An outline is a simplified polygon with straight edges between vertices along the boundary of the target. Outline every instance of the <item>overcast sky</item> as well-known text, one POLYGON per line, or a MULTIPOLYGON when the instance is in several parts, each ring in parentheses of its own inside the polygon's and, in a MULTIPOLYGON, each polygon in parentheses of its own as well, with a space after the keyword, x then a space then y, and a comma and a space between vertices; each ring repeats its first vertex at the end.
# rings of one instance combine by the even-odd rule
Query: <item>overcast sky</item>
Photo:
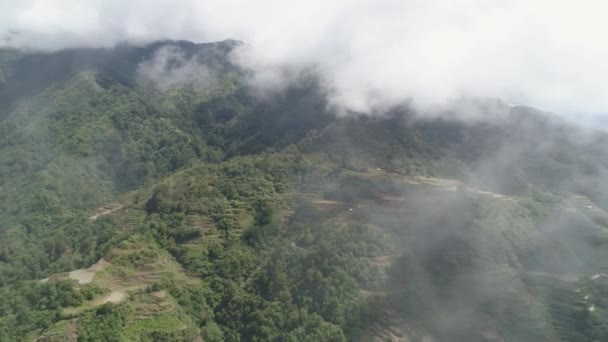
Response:
POLYGON ((334 103, 356 111, 388 106, 410 99, 420 107, 440 106, 462 97, 482 97, 499 98, 509 103, 530 105, 558 112, 608 112, 608 10, 608 1, 534 0, 309 0, 304 1, 254 0, 0 0, 0 37, 4 36, 3 44, 48 49, 77 46, 108 46, 120 41, 142 41, 165 38, 190 40, 201 42, 231 38, 247 42, 249 50, 238 60, 258 71, 259 81, 267 85, 279 85, 284 81, 273 72, 279 66, 287 65, 298 68, 313 65, 323 74, 324 86, 331 92, 334 103))

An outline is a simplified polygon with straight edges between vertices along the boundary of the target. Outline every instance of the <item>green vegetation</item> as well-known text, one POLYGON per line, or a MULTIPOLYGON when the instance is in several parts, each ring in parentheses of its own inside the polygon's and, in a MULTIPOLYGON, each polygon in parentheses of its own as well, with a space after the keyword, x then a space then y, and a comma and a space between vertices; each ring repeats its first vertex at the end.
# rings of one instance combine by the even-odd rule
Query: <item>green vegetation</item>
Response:
POLYGON ((513 108, 505 121, 469 123, 440 119, 414 119, 404 110, 381 117, 332 117, 313 77, 268 100, 250 94, 245 72, 230 64, 228 56, 234 41, 197 45, 185 42, 161 42, 142 47, 123 46, 107 50, 85 49, 43 54, 0 49, 0 298, 0 341, 42 340, 123 341, 313 341, 423 340, 427 335, 442 341, 601 341, 607 339, 606 237, 608 230, 604 147, 608 137, 598 133, 578 142, 576 129, 529 108, 513 108), (211 82, 179 84, 167 88, 141 81, 139 65, 169 44, 215 71, 211 82))

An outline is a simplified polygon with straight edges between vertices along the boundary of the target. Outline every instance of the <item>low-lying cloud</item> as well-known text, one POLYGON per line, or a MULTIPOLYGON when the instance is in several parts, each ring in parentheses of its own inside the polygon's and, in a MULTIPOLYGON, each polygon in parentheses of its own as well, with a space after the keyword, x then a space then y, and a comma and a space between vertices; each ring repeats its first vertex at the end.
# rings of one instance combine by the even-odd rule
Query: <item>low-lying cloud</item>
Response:
POLYGON ((205 88, 211 86, 215 77, 212 70, 199 61, 196 55, 188 57, 179 47, 168 45, 158 49, 152 58, 143 62, 138 65, 137 74, 137 78, 140 83, 147 84, 161 90, 165 90, 175 86, 193 86, 199 88, 205 88))
POLYGON ((242 0, 210 1, 178 0, 93 0, 84 2, 76 0, 4 0, 0 12, 0 37, 4 36, 2 45, 47 49, 77 46, 110 46, 118 42, 141 42, 164 38, 193 40, 199 42, 232 38, 247 42, 247 49, 237 55, 240 63, 257 71, 255 81, 266 87, 280 87, 294 73, 281 73, 284 67, 318 71, 333 104, 354 111, 380 110, 407 102, 421 109, 437 109, 464 98, 499 98, 509 103, 530 105, 559 112, 608 112, 608 87, 603 86, 608 73, 608 44, 604 37, 608 24, 604 17, 608 7, 605 1, 591 0, 583 2, 539 0, 464 0, 456 2, 445 0, 352 0, 287 2, 275 0, 246 1, 242 0))

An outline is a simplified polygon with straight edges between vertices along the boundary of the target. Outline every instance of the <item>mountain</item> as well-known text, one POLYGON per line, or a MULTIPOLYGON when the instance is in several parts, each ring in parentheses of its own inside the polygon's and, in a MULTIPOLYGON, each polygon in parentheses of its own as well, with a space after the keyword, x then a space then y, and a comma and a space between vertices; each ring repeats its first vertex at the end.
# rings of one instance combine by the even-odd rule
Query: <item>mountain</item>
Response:
POLYGON ((54 52, 0 50, 0 296, 0 341, 445 341, 599 341, 608 340, 608 248, 608 156, 603 152, 608 135, 576 126, 553 115, 526 107, 512 107, 495 100, 473 100, 476 110, 486 113, 475 120, 453 110, 429 118, 403 105, 380 115, 357 113, 337 115, 331 111, 319 81, 311 72, 279 92, 260 96, 250 81, 251 72, 234 63, 232 55, 243 43, 230 41, 202 44, 168 40, 143 46, 122 45, 111 49, 71 49, 54 52))

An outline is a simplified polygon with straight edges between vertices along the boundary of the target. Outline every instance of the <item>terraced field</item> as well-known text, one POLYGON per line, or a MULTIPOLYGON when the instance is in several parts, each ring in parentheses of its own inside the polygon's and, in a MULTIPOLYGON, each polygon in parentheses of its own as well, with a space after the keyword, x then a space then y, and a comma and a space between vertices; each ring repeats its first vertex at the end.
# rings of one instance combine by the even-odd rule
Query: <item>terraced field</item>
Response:
MULTIPOLYGON (((372 257, 359 258, 379 274, 374 286, 359 289, 370 305, 369 324, 362 333, 360 341, 431 341, 454 340, 497 341, 587 341, 589 337, 580 332, 581 325, 593 324, 608 311, 603 273, 552 272, 526 268, 514 246, 525 246, 525 240, 536 239, 539 234, 531 223, 510 220, 523 210, 518 198, 471 187, 454 180, 429 177, 410 177, 378 170, 367 172, 349 172, 359 184, 352 192, 358 196, 337 199, 320 192, 299 194, 296 198, 304 198, 338 228, 362 224, 386 243, 386 249, 372 257), (465 217, 447 221, 441 217, 446 210, 452 215, 464 203, 475 205, 478 224, 465 217), (366 192, 367 182, 373 182, 377 191, 366 192), (409 311, 414 307, 425 307, 424 312, 409 311), (404 269, 404 260, 412 264, 404 269), (466 237, 466 242, 454 237, 466 237)), ((108 216, 116 225, 133 234, 90 268, 54 275, 42 281, 74 279, 79 287, 93 287, 99 289, 96 295, 79 306, 63 309, 61 320, 41 334, 40 341, 76 340, 79 320, 108 303, 124 305, 130 309, 128 330, 124 332, 125 338, 136 341, 150 330, 195 336, 199 331, 168 290, 155 288, 156 284, 169 282, 194 287, 202 281, 187 274, 182 265, 198 261, 196 256, 211 248, 226 243, 227 238, 240 238, 254 220, 249 211, 237 205, 226 210, 232 225, 229 232, 220 229, 210 217, 199 212, 188 212, 183 219, 186 236, 176 239, 175 245, 183 259, 175 260, 168 251, 153 244, 140 233, 147 223, 147 215, 140 205, 109 205, 99 209, 90 220, 108 216)), ((604 212, 583 196, 570 198, 571 211, 582 214, 592 220, 599 234, 605 229, 604 212)), ((278 221, 287 224, 291 219, 293 198, 286 194, 283 209, 278 215, 278 221)), ((312 251, 299 245, 301 236, 295 234, 284 244, 306 256, 312 251)), ((250 286, 265 263, 261 262, 242 283, 243 288, 250 286)))
POLYGON ((196 284, 201 280, 187 276, 181 266, 165 251, 153 248, 140 236, 136 234, 111 251, 106 257, 87 269, 54 275, 43 281, 54 281, 71 278, 75 280, 78 287, 96 288, 96 295, 79 306, 65 308, 62 312, 63 319, 53 325, 38 338, 39 341, 75 341, 78 335, 76 325, 80 317, 108 303, 116 304, 123 303, 132 309, 133 314, 125 338, 130 341, 137 341, 147 331, 180 331, 193 326, 188 317, 181 311, 167 291, 151 291, 153 285, 168 280, 186 286, 196 284))

